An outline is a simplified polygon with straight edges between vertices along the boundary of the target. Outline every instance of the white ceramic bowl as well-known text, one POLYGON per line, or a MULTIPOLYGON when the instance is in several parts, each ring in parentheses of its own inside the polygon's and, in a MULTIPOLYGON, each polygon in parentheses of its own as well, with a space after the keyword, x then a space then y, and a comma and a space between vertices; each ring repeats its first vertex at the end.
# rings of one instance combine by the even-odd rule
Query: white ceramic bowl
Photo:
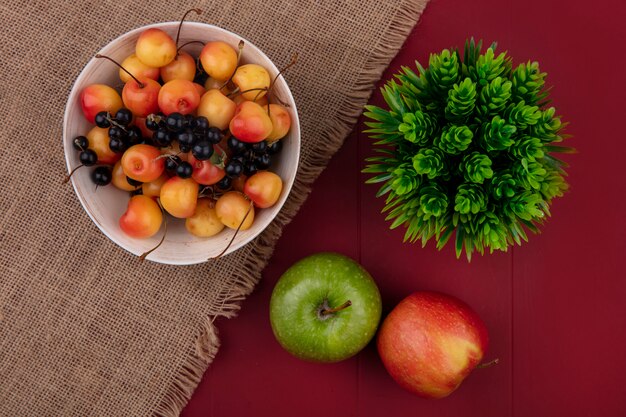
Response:
MULTIPOLYGON (((119 219, 126 209, 129 193, 117 189, 111 185, 96 189, 90 178, 91 168, 86 167, 78 170, 71 179, 77 196, 87 213, 104 234, 121 247, 136 255, 140 255, 154 247, 162 237, 163 229, 150 239, 134 239, 124 234, 119 226, 119 219)), ((298 165, 300 149, 300 127, 295 103, 289 88, 283 78, 279 77, 273 92, 288 104, 292 122, 289 134, 283 140, 283 150, 273 161, 271 169, 283 179, 284 184, 281 196, 273 207, 256 211, 253 225, 250 229, 239 232, 227 252, 232 252, 248 243, 264 230, 281 209, 293 185, 298 165)), ((93 127, 83 116, 80 104, 80 91, 89 84, 102 83, 120 89, 122 85, 118 75, 118 68, 108 60, 92 58, 75 81, 66 106, 63 129, 63 140, 68 171, 79 165, 78 152, 72 148, 73 137, 86 134, 93 127)), ((168 217, 168 230, 164 243, 146 258, 152 261, 169 264, 185 265, 204 262, 222 252, 235 233, 228 228, 212 238, 196 238, 185 230, 184 220, 168 217)), ((99 53, 108 56, 120 62, 134 51, 136 40, 142 31, 148 28, 160 28, 175 38, 179 22, 167 22, 140 27, 119 37, 104 47, 99 53)), ((236 49, 242 37, 213 25, 195 22, 185 22, 182 28, 179 45, 192 40, 208 41, 215 40, 225 41, 236 49)), ((260 64, 268 70, 273 79, 279 70, 266 55, 246 39, 241 62, 260 64)), ((184 50, 197 57, 203 45, 190 43, 184 50)))

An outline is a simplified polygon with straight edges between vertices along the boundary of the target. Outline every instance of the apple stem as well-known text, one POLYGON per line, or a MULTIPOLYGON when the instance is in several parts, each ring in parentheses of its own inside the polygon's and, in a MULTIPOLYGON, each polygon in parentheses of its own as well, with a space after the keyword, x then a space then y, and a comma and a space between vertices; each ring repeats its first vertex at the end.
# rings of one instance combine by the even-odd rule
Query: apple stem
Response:
POLYGON ((102 58, 106 59, 112 62, 125 72, 134 79, 137 83, 140 89, 143 89, 145 86, 142 82, 138 80, 135 76, 123 67, 123 66, 113 59, 107 56, 99 54, 96 54, 95 57, 99 59, 102 58))
POLYGON ((349 307, 352 305, 352 302, 349 300, 339 306, 334 308, 323 308, 320 312, 321 316, 325 316, 336 313, 349 307))
POLYGON ((476 369, 483 369, 491 367, 499 363, 499 358, 497 358, 493 360, 488 362, 482 363, 476 366, 476 369))

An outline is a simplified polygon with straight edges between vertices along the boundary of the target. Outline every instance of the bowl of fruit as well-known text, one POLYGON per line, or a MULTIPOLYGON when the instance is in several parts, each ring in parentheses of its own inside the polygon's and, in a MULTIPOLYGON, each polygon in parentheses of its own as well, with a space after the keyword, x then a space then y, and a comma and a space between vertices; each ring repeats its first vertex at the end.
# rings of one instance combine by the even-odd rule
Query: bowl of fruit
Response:
POLYGON ((294 182, 300 154, 300 127, 294 99, 278 68, 262 51, 236 34, 212 25, 195 22, 166 22, 141 27, 122 35, 104 47, 85 67, 75 82, 68 99, 63 126, 63 137, 68 176, 84 209, 102 232, 118 245, 143 259, 169 264, 183 265, 201 263, 241 248, 262 232, 280 211, 294 182))

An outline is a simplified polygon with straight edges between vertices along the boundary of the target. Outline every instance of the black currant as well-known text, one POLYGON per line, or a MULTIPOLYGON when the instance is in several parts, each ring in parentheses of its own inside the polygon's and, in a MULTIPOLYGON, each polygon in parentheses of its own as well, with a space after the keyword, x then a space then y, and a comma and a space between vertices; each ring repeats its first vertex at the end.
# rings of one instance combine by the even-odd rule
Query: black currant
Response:
POLYGON ((109 146, 110 150, 116 153, 123 153, 128 147, 127 145, 127 141, 123 138, 111 138, 109 142, 109 146))
POLYGON ((190 152, 191 148, 191 146, 190 145, 182 144, 179 143, 179 148, 182 153, 186 153, 190 152))
POLYGON ((150 114, 146 119, 145 123, 147 128, 152 131, 156 131, 159 127, 158 118, 159 117, 153 114, 150 114))
POLYGON ((255 162, 255 166, 260 170, 264 170, 269 168, 271 164, 271 156, 266 153, 256 157, 255 162))
POLYGON ((97 162, 97 155, 94 151, 90 149, 86 149, 86 150, 80 152, 79 157, 81 163, 86 166, 91 166, 96 164, 97 162))
POLYGON ((185 130, 185 131, 178 133, 176 137, 179 143, 179 145, 184 145, 190 147, 194 144, 196 138, 192 132, 188 130, 185 130))
POLYGON ((189 162, 183 161, 181 161, 176 170, 176 174, 181 178, 185 179, 191 177, 193 173, 193 169, 191 164, 189 162))
POLYGON ((219 143, 222 139, 222 133, 219 129, 215 127, 210 127, 206 132, 205 136, 208 141, 213 144, 215 144, 219 143))
POLYGON ((156 114, 156 115, 158 126, 162 128, 166 128, 167 127, 166 122, 166 116, 161 112, 160 112, 156 114))
POLYGON ((142 182, 140 181, 135 180, 127 176, 126 175, 126 179, 128 183, 132 186, 137 187, 142 185, 142 182))
POLYGON ((227 144, 230 149, 237 154, 237 153, 241 153, 245 151, 246 149, 246 144, 233 136, 232 136, 227 140, 227 144))
POLYGON ((175 174, 177 168, 181 161, 181 158, 175 155, 170 155, 172 156, 168 156, 165 160, 165 170, 172 174, 175 174))
POLYGON ((230 176, 226 176, 222 178, 216 185, 219 189, 224 191, 230 189, 232 185, 232 178, 228 177, 230 176))
POLYGON ((208 120, 206 117, 202 116, 198 116, 194 121, 192 126, 194 130, 203 132, 209 129, 209 125, 208 120))
POLYGON ((267 150, 270 155, 278 154, 282 149, 283 145, 283 144, 281 140, 277 140, 268 145, 267 150))
POLYGON ((101 128, 107 128, 111 125, 110 120, 110 113, 107 111, 102 111, 98 113, 97 113, 95 117, 95 125, 101 128))
POLYGON ((73 145, 74 149, 80 151, 85 150, 88 148, 89 144, 88 139, 84 136, 78 136, 73 139, 73 145))
POLYGON ((231 159, 226 165, 225 167, 225 171, 228 176, 233 177, 238 177, 242 174, 243 170, 243 163, 240 161, 235 159, 231 159))
POLYGON ((184 128, 185 120, 185 116, 177 112, 169 114, 166 118, 166 125, 169 130, 173 132, 180 132, 184 128))
POLYGON ((255 157, 256 157, 255 152, 250 149, 248 149, 243 153, 244 161, 254 161, 255 157))
POLYGON ((91 174, 91 178, 94 183, 99 186, 103 186, 107 185, 111 182, 112 178, 112 174, 110 168, 106 166, 98 166, 93 170, 91 174))
POLYGON ((115 121, 119 124, 123 126, 128 126, 131 122, 133 117, 132 113, 129 109, 123 108, 119 110, 118 110, 116 114, 115 115, 115 121))
POLYGON ((126 132, 120 127, 116 126, 111 126, 108 131, 108 135, 110 139, 120 139, 126 136, 126 132))
POLYGON ((172 142, 172 135, 167 130, 163 128, 159 128, 158 130, 153 133, 153 137, 152 138, 155 144, 162 147, 167 146, 172 142))
POLYGON ((248 162, 244 164, 244 168, 243 171, 246 176, 250 176, 255 174, 258 170, 254 162, 248 162))
POLYGON ((267 142, 264 140, 259 142, 254 143, 251 145, 251 149, 257 154, 261 154, 265 152, 267 148, 267 142))
POLYGON ((140 128, 136 126, 132 126, 127 129, 127 138, 130 143, 134 145, 135 144, 139 143, 142 139, 142 133, 140 128))
POLYGON ((206 140, 202 140, 195 143, 193 146, 191 151, 195 159, 203 161, 208 160, 213 154, 214 150, 212 145, 206 140))
POLYGON ((192 130, 195 126, 195 119, 193 115, 189 114, 188 114, 184 116, 184 126, 188 128, 192 128, 192 130))

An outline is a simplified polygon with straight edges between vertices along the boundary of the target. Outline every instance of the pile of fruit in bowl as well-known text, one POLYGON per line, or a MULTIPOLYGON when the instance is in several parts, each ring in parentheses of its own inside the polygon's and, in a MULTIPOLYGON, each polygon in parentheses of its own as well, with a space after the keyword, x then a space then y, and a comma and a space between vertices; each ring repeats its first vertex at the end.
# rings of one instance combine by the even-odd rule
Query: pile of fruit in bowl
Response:
POLYGON ((281 73, 261 51, 236 35, 214 26, 193 22, 179 23, 159 24, 129 32, 105 47, 87 66, 74 85, 67 107, 64 128, 66 157, 75 189, 84 207, 101 230, 124 248, 155 261, 177 264, 198 263, 241 247, 261 232, 279 211, 293 183, 299 155, 299 126, 295 104, 281 73))

